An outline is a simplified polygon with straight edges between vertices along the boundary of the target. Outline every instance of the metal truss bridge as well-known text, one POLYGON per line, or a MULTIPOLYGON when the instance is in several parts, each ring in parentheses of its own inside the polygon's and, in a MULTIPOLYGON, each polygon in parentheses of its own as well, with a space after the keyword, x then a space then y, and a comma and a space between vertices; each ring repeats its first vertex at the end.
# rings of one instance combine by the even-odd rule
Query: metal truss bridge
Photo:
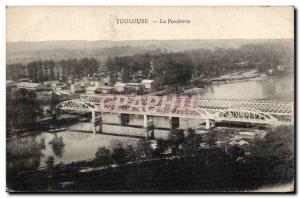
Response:
POLYGON ((240 122, 276 125, 293 125, 294 121, 294 107, 293 102, 272 101, 256 100, 232 100, 210 99, 202 99, 198 97, 191 97, 176 95, 158 96, 142 95, 144 96, 105 95, 101 94, 97 95, 90 95, 84 94, 80 99, 65 101, 57 105, 57 108, 67 111, 84 112, 97 112, 106 113, 129 114, 134 114, 150 116, 183 117, 181 118, 196 118, 206 120, 210 120, 218 122, 224 121, 233 122, 240 122))

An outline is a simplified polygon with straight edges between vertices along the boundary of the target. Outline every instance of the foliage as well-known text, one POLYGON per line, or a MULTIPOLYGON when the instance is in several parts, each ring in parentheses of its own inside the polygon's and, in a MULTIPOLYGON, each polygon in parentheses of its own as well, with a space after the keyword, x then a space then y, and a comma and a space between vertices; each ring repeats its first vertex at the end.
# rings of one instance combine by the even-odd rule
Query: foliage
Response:
POLYGON ((172 153, 175 155, 179 154, 179 146, 183 143, 184 139, 184 130, 178 129, 174 129, 172 130, 171 130, 168 137, 168 141, 170 142, 170 146, 172 150, 172 153))
MULTIPOLYGON (((49 188, 57 190, 84 191, 114 191, 117 189, 120 191, 142 191, 146 192, 181 191, 251 191, 260 189, 263 187, 273 185, 283 185, 293 182, 294 178, 294 156, 293 127, 280 126, 269 131, 264 139, 257 139, 255 144, 249 148, 246 152, 234 152, 236 147, 229 148, 231 154, 225 152, 223 148, 199 149, 197 143, 202 141, 193 130, 189 130, 187 135, 182 142, 182 150, 185 150, 197 153, 197 157, 148 160, 142 161, 139 163, 123 163, 122 166, 94 171, 83 172, 77 171, 84 167, 93 165, 96 161, 80 162, 63 166, 63 168, 55 166, 47 170, 32 171, 26 174, 12 174, 12 172, 8 172, 8 188, 21 191, 28 190, 48 190, 49 188), (71 180, 76 182, 63 188, 56 183, 63 181, 71 180), (237 163, 236 158, 242 156, 246 159, 237 163), (50 177, 46 173, 50 171, 50 177)), ((112 150, 118 149, 122 146, 125 151, 129 148, 120 142, 116 141, 112 143, 112 150)), ((100 156, 109 156, 106 148, 101 148, 100 156)), ((147 147, 147 141, 140 141, 141 148, 147 147)), ((133 146, 129 150, 135 151, 133 146)), ((244 150, 240 148, 239 151, 244 150)), ((52 161, 49 166, 51 167, 52 161)))
POLYGON ((111 159, 111 154, 110 150, 104 147, 99 147, 101 148, 98 148, 96 153, 95 156, 99 164, 103 166, 107 166, 107 165, 111 164, 112 160, 111 159))
POLYGON ((67 76, 71 75, 75 77, 81 77, 98 72, 98 68, 99 64, 96 59, 92 58, 83 58, 79 59, 66 59, 58 61, 49 60, 41 61, 33 61, 26 64, 12 64, 7 66, 7 73, 8 79, 15 80, 22 78, 28 77, 34 81, 32 82, 41 82, 51 80, 58 80, 62 78, 65 80, 67 76))
POLYGON ((157 145, 153 153, 154 153, 155 156, 160 156, 164 154, 167 150, 169 147, 169 145, 167 141, 166 140, 158 139, 157 141, 157 145))
POLYGON ((216 146, 216 141, 218 140, 216 134, 216 133, 217 132, 213 131, 207 134, 207 139, 206 137, 205 141, 210 148, 215 148, 216 146))
POLYGON ((127 151, 123 143, 119 141, 117 141, 112 143, 112 150, 111 157, 114 163, 119 164, 123 164, 127 162, 127 151))
MULTIPOLYGON (((292 69, 294 64, 293 55, 293 45, 288 42, 273 41, 264 43, 244 44, 237 48, 217 48, 213 49, 203 48, 188 50, 178 53, 164 53, 159 50, 153 53, 149 51, 141 54, 134 50, 135 54, 116 56, 122 51, 123 47, 116 47, 111 51, 108 49, 100 52, 106 54, 102 61, 105 69, 110 74, 112 82, 119 80, 126 82, 138 82, 144 78, 149 78, 155 80, 153 85, 156 90, 166 85, 176 88, 180 85, 188 83, 192 76, 192 74, 198 77, 205 78, 213 77, 225 72, 242 68, 257 68, 259 72, 266 72, 271 68, 275 68, 279 65, 290 66, 286 69, 292 69), (119 53, 113 53, 116 49, 119 53)), ((71 58, 54 61, 55 60, 34 61, 27 63, 20 63, 7 65, 7 79, 16 80, 23 78, 28 77, 35 82, 41 82, 49 80, 57 80, 62 78, 63 82, 67 80, 67 76, 71 75, 78 78, 98 72, 101 66, 101 62, 94 58, 98 56, 94 54, 86 56, 91 58, 83 58, 82 53, 79 59, 71 58)))
POLYGON ((249 150, 250 154, 247 158, 250 161, 259 160, 263 162, 267 162, 264 168, 270 172, 266 175, 272 174, 277 175, 281 181, 292 181, 294 178, 294 148, 295 150, 294 143, 294 128, 289 126, 280 126, 273 129, 270 129, 264 139, 260 140, 257 140, 255 145, 249 150))
POLYGON ((7 98, 7 105, 6 109, 7 119, 7 126, 11 128, 28 128, 36 121, 37 117, 42 115, 42 111, 41 107, 36 100, 36 94, 33 92, 22 89, 20 89, 15 92, 13 97, 9 98, 7 98))
POLYGON ((200 144, 202 139, 201 138, 198 134, 196 134, 194 130, 189 128, 187 131, 187 133, 188 133, 183 142, 182 151, 183 156, 185 157, 189 157, 193 156, 199 152, 200 148, 200 144))
POLYGON ((160 83, 159 86, 168 85, 176 87, 179 85, 185 84, 190 80, 192 76, 193 66, 192 60, 185 54, 181 53, 175 53, 173 54, 163 54, 155 56, 153 62, 154 66, 153 73, 154 78, 160 83))
POLYGON ((153 150, 151 146, 151 142, 146 140, 139 140, 137 144, 136 153, 137 159, 148 160, 146 159, 151 159, 153 156, 153 150))
POLYGON ((45 162, 45 163, 48 168, 52 168, 54 165, 54 163, 55 161, 53 156, 49 156, 45 162))
POLYGON ((64 150, 65 143, 64 145, 63 139, 62 137, 58 137, 56 133, 55 135, 51 141, 49 143, 52 147, 53 153, 57 156, 61 157, 64 150))
POLYGON ((131 145, 130 144, 125 147, 126 153, 126 161, 135 161, 137 158, 137 152, 135 148, 131 145))

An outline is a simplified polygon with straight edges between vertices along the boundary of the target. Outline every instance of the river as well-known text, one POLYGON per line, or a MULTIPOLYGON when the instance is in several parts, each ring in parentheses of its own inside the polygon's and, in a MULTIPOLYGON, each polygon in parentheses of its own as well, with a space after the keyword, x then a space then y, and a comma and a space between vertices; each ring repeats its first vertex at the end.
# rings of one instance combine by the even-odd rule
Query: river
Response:
POLYGON ((249 100, 254 99, 258 100, 262 99, 269 100, 288 100, 292 101, 294 96, 294 78, 290 75, 285 76, 264 76, 254 79, 240 82, 236 82, 225 84, 215 85, 211 86, 202 93, 198 95, 204 98, 227 99, 245 99, 249 100))
MULTIPOLYGON (((12 168, 17 165, 24 166, 32 166, 41 167, 45 166, 45 162, 50 156, 54 157, 55 164, 63 163, 65 164, 82 160, 87 160, 93 158, 98 148, 102 146, 109 147, 113 141, 120 141, 129 144, 136 144, 139 138, 134 138, 96 134, 68 131, 64 131, 56 133, 51 133, 45 132, 35 135, 15 139, 7 141, 8 161, 8 167, 12 168)), ((293 76, 260 76, 262 77, 240 82, 235 82, 226 84, 214 85, 196 94, 204 98, 233 99, 255 99, 278 100, 292 100, 294 93, 294 81, 293 76)))

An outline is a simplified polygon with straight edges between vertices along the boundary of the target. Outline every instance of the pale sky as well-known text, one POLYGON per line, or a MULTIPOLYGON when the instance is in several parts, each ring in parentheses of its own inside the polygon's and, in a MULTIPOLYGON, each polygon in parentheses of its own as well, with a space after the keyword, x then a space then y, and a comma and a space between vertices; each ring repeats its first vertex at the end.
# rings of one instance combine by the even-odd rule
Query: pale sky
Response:
POLYGON ((9 6, 6 13, 7 19, 7 41, 36 41, 59 40, 134 40, 157 39, 161 40, 172 39, 280 39, 284 38, 289 39, 294 39, 294 18, 293 7, 13 7, 9 6), (115 19, 125 19, 127 18, 148 18, 150 24, 117 24, 115 19), (186 19, 192 22, 189 24, 168 24, 152 23, 161 19, 186 19))

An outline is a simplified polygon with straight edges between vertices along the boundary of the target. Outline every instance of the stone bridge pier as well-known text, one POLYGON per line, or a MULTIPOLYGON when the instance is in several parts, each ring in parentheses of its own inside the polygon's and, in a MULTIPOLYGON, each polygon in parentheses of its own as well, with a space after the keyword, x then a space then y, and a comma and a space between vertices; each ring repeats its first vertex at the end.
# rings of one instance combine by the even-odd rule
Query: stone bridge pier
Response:
POLYGON ((211 129, 215 127, 215 120, 211 119, 206 119, 206 127, 204 128, 209 129, 211 129))
POLYGON ((102 131, 102 117, 101 113, 93 111, 92 112, 92 118, 91 120, 93 128, 93 132, 94 134, 99 133, 103 132, 102 131))
POLYGON ((150 120, 148 115, 144 114, 144 123, 145 137, 146 139, 150 138, 154 138, 154 124, 153 120, 150 120))

